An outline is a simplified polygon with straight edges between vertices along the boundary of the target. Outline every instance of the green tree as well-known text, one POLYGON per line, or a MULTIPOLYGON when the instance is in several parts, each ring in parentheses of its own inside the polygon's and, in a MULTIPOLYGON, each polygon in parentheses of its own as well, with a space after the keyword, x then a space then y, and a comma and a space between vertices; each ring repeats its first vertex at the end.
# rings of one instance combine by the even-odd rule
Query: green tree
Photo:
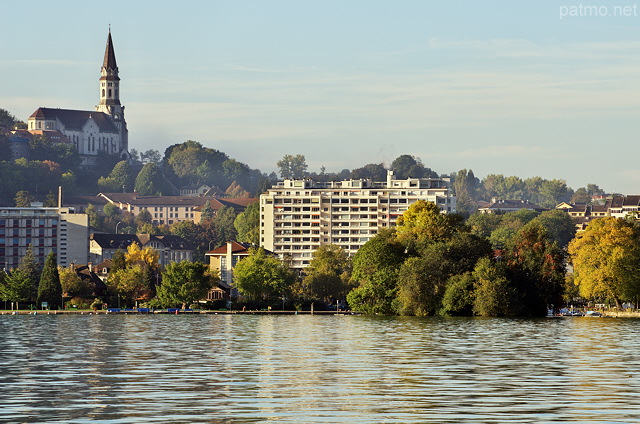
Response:
POLYGON ((89 221, 89 225, 94 228, 99 230, 103 228, 104 216, 93 204, 89 204, 86 209, 85 212, 88 216, 89 221))
POLYGON ((571 203, 576 204, 591 204, 592 200, 591 196, 587 192, 586 188, 582 187, 576 190, 571 198, 571 203))
POLYGON ((463 220, 461 216, 456 214, 448 214, 442 213, 439 207, 435 203, 419 200, 411 205, 397 220, 397 239, 408 248, 410 252, 423 248, 428 244, 449 239, 457 232, 464 228, 463 220))
POLYGON ((123 250, 119 249, 114 252, 114 253, 112 257, 112 261, 110 271, 110 273, 114 273, 127 267, 125 253, 123 250))
POLYGON ((515 237, 522 228, 529 222, 538 216, 538 212, 526 209, 522 209, 520 210, 503 214, 498 227, 493 230, 489 238, 491 243, 494 248, 501 249, 507 248, 511 246, 515 237))
POLYGON ((193 242, 199 240, 201 232, 200 226, 196 224, 192 221, 179 221, 170 226, 171 234, 181 237, 186 240, 193 242))
POLYGON ((20 260, 18 270, 30 281, 31 287, 31 295, 28 301, 35 301, 37 290, 41 275, 42 270, 42 266, 35 257, 31 243, 27 248, 25 253, 20 260))
POLYGON ((456 208, 458 212, 466 214, 467 216, 477 210, 478 188, 480 184, 480 180, 476 178, 472 170, 462 169, 453 175, 453 189, 456 196, 456 208))
POLYGON ((45 207, 57 207, 58 205, 58 201, 55 195, 52 191, 49 191, 44 200, 43 205, 45 207))
POLYGON ((396 158, 391 164, 391 169, 394 171, 395 179, 420 178, 437 178, 438 174, 429 168, 426 168, 420 159, 414 156, 405 154, 396 158))
POLYGON ((58 309, 62 307, 62 288, 57 266, 56 255, 54 252, 50 252, 45 261, 44 267, 42 271, 38 288, 37 302, 39 306, 43 302, 47 302, 50 309, 58 309))
MULTIPOLYGON (((145 210, 142 210, 137 214, 135 218, 135 222, 136 228, 140 229, 146 224, 152 224, 153 220, 153 217, 151 213, 147 209, 143 209, 145 210)), ((141 231, 140 231, 140 233, 145 233, 141 231)))
POLYGON ((260 206, 259 202, 254 202, 247 206, 244 211, 237 215, 234 221, 234 227, 237 233, 237 241, 242 242, 249 243, 253 245, 258 245, 260 241, 259 239, 260 235, 260 206))
POLYGON ((221 245, 227 242, 236 240, 237 235, 234 223, 236 216, 235 210, 231 207, 227 206, 223 206, 218 211, 214 219, 214 228, 217 239, 217 245, 221 245))
POLYGON ((503 214, 486 213, 476 212, 467 219, 466 224, 470 229, 473 234, 483 237, 488 238, 490 237, 492 232, 498 228, 502 222, 503 214))
POLYGON ((117 294, 124 302, 124 306, 133 306, 136 300, 144 299, 150 296, 151 289, 148 277, 147 269, 144 265, 138 264, 133 264, 132 266, 122 269, 115 272, 111 272, 107 281, 107 285, 110 291, 117 294))
POLYGON ((346 251, 336 245, 325 245, 318 248, 314 253, 309 265, 305 270, 306 275, 303 281, 304 292, 309 299, 320 299, 328 302, 332 299, 344 299, 350 288, 351 266, 350 259, 346 251))
POLYGON ((640 293, 640 229, 632 223, 620 218, 607 217, 593 220, 582 234, 571 242, 568 249, 574 270, 574 281, 579 287, 581 296, 588 299, 612 299, 619 308, 622 301, 635 299, 640 293))
POLYGON ((215 210, 212 208, 209 200, 207 200, 204 205, 201 212, 201 221, 213 220, 215 217, 215 210))
POLYGON ((18 122, 18 119, 8 111, 2 108, 0 108, 0 126, 3 126, 9 128, 7 129, 12 129, 16 122, 18 122))
POLYGON ((362 246, 353 257, 352 266, 352 284, 359 286, 347 294, 348 305, 355 311, 370 314, 395 314, 395 309, 393 304, 396 297, 398 273, 404 259, 404 247, 396 241, 394 230, 381 231, 381 232, 362 246))
POLYGON ((204 147, 196 141, 189 140, 183 143, 166 148, 164 161, 166 169, 177 178, 176 184, 185 185, 199 183, 206 183, 213 186, 227 186, 230 182, 224 174, 223 162, 229 159, 227 155, 217 150, 204 147))
POLYGON ((355 169, 351 171, 350 179, 370 179, 375 182, 386 181, 387 175, 387 171, 383 164, 368 164, 361 168, 355 169))
POLYGON ((482 258, 477 264, 473 272, 472 276, 475 286, 473 308, 474 314, 482 316, 490 316, 494 317, 498 316, 517 315, 517 313, 512 313, 512 306, 511 301, 515 296, 515 292, 507 276, 507 271, 505 266, 488 258, 482 258))
POLYGON ((212 287, 213 280, 207 273, 207 266, 200 262, 194 262, 182 261, 169 264, 163 273, 161 283, 157 288, 156 295, 161 306, 166 307, 182 305, 182 310, 193 303, 206 298, 207 293, 212 287))
POLYGON ((238 263, 234 271, 234 282, 240 294, 250 300, 267 300, 273 297, 286 295, 295 281, 295 274, 290 270, 288 266, 275 257, 268 255, 264 249, 261 247, 252 250, 249 256, 238 263))
POLYGON ((552 179, 554 180, 544 180, 540 188, 540 206, 551 208, 564 201, 568 202, 573 194, 572 190, 568 188, 565 180, 552 179))
POLYGON ((564 249, 575 236, 576 230, 575 224, 567 212, 557 209, 543 212, 532 220, 526 225, 534 225, 539 222, 546 230, 552 241, 556 242, 558 246, 564 249))
POLYGON ((144 165, 135 180, 135 191, 140 195, 146 196, 147 195, 161 195, 166 194, 165 183, 164 177, 159 167, 156 163, 151 162, 144 165))
POLYGON ((442 311, 444 314, 458 316, 469 316, 473 314, 473 307, 475 300, 475 281, 470 271, 465 273, 454 275, 448 279, 442 301, 442 311))
POLYGON ((480 258, 491 257, 492 253, 491 247, 486 239, 467 233, 460 233, 455 235, 450 239, 431 244, 421 250, 420 256, 410 258, 404 262, 400 270, 398 281, 398 293, 397 298, 398 312, 405 315, 433 315, 441 312, 443 298, 446 292, 451 277, 472 271, 480 258))
POLYGON ((301 154, 295 155, 285 155, 282 159, 277 162, 277 167, 279 168, 279 172, 282 179, 299 179, 304 178, 306 174, 307 167, 305 156, 301 154))
POLYGON ((4 270, 0 272, 2 276, 2 280, 0 282, 0 295, 2 296, 2 300, 16 303, 16 309, 19 309, 19 302, 27 302, 36 297, 35 296, 34 284, 28 273, 18 268, 11 271, 8 275, 4 270))
POLYGON ((134 188, 135 182, 135 176, 131 167, 127 161, 119 161, 113 168, 108 177, 101 177, 98 181, 99 189, 104 192, 125 192, 130 191, 134 188))

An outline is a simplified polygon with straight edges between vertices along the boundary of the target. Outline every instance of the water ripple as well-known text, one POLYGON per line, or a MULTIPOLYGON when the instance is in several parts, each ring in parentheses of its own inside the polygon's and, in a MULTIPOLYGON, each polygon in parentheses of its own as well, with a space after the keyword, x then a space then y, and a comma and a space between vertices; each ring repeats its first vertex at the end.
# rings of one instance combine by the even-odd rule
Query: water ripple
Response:
POLYGON ((75 316, 49 315, 29 316, 0 316, 0 422, 111 422, 317 422, 332 421, 356 423, 389 422, 457 423, 464 422, 503 423, 578 422, 607 423, 640 422, 639 345, 640 320, 575 318, 526 320, 519 319, 367 317, 351 316, 173 316, 97 315, 75 316))

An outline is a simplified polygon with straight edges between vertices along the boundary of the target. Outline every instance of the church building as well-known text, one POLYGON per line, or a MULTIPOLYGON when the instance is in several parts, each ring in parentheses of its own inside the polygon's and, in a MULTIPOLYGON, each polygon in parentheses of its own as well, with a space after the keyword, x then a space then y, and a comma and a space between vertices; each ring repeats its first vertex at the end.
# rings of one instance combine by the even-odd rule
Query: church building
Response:
POLYGON ((125 107, 121 105, 120 97, 118 69, 110 29, 109 31, 99 83, 100 102, 93 111, 39 107, 28 119, 28 131, 32 134, 42 135, 53 140, 53 136, 60 138, 60 134, 66 137, 65 141, 73 144, 82 158, 82 167, 89 168, 95 166, 99 152, 118 155, 124 160, 129 160, 130 156, 128 152, 128 132, 124 114, 125 107))

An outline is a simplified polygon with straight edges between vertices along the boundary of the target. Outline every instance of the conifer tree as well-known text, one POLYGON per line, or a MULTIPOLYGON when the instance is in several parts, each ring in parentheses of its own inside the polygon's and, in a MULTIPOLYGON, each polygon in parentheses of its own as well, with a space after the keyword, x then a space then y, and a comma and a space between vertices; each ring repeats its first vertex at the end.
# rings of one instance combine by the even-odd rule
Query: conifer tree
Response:
POLYGON ((56 256, 54 252, 50 252, 47 258, 42 272, 38 289, 38 297, 37 301, 39 306, 43 302, 47 302, 50 309, 58 309, 62 304, 62 289, 56 261, 56 256))

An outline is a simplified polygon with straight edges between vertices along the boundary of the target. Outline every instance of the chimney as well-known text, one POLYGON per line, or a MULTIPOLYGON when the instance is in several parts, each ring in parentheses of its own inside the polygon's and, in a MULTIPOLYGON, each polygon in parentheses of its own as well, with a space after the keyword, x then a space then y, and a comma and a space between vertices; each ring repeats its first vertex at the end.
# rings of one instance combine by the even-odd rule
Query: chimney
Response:
POLYGON ((62 186, 58 186, 58 208, 61 208, 63 203, 63 191, 62 186))

